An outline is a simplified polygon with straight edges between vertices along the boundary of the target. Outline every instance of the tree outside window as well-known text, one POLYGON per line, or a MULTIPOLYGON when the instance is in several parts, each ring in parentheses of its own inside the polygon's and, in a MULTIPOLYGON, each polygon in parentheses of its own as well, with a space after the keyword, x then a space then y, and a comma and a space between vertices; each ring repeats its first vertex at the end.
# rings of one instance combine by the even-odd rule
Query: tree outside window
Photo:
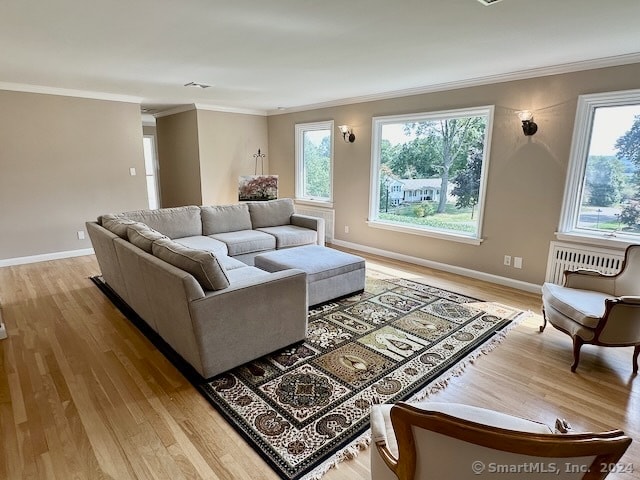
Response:
POLYGON ((333 121, 296 125, 296 199, 320 202, 332 202, 332 196, 333 128, 333 121))
POLYGON ((597 238, 638 242, 640 235, 640 90, 625 92, 616 92, 581 96, 579 100, 573 144, 564 202, 560 232, 597 238))
POLYGON ((455 239, 464 238, 479 240, 480 235, 485 179, 488 161, 488 149, 493 111, 492 107, 387 117, 374 117, 374 151, 372 161, 373 176, 372 183, 372 199, 370 209, 370 224, 383 227, 434 233, 438 235, 448 235, 455 239))

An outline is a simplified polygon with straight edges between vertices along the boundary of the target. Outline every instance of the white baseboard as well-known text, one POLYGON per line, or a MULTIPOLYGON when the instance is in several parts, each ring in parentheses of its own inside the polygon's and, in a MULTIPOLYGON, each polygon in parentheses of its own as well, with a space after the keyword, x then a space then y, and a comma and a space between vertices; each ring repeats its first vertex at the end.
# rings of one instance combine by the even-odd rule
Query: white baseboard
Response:
POLYGON ((333 244, 339 246, 405 262, 419 265, 460 275, 493 283, 533 293, 540 294, 543 286, 535 284, 465 268, 450 265, 394 252, 353 243, 340 240, 334 240, 333 244))
POLYGON ((83 249, 68 251, 57 252, 21 257, 0 260, 0 267, 34 263, 45 261, 61 259, 94 254, 94 248, 86 248, 88 249, 83 249))

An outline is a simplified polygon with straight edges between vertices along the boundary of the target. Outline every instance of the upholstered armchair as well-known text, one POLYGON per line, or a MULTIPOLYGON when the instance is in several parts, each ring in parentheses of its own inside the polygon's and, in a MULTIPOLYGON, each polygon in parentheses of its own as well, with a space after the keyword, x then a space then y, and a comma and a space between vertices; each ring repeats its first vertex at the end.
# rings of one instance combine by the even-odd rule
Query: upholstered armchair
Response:
POLYGON ((579 362, 581 348, 583 344, 591 344, 603 346, 635 346, 632 361, 634 374, 638 372, 638 356, 640 352, 640 245, 630 245, 626 251, 623 266, 620 272, 614 275, 604 275, 592 270, 565 271, 565 281, 563 286, 545 282, 542 292, 544 324, 540 328, 541 333, 545 329, 547 321, 557 329, 571 336, 573 340, 573 353, 574 361, 570 370, 575 372, 579 362))
POLYGON ((555 433, 544 424, 477 407, 450 403, 421 402, 412 404, 374 405, 371 412, 372 441, 375 445, 371 453, 371 480, 467 480, 485 478, 531 479, 541 480, 562 479, 603 479, 622 456, 633 440, 618 430, 601 433, 555 433))

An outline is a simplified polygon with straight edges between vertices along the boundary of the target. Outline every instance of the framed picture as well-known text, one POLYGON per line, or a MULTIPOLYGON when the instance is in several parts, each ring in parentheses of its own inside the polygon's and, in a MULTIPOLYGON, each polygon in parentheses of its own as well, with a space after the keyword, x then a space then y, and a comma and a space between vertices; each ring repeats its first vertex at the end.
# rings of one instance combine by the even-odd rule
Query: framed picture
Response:
POLYGON ((264 201, 277 199, 278 189, 278 175, 251 175, 247 176, 239 176, 239 201, 264 201))

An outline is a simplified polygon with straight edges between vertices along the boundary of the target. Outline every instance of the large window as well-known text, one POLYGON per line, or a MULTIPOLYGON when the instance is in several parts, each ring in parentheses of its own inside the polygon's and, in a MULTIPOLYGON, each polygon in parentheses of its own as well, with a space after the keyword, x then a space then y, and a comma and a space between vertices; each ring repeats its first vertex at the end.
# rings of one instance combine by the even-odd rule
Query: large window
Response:
POLYGON ((322 203, 332 203, 333 135, 333 121, 322 122, 303 124, 297 124, 295 128, 296 178, 296 199, 322 203))
POLYGON ((640 90, 579 96, 572 148, 564 198, 559 237, 582 237, 595 243, 640 242, 640 90))
POLYGON ((369 226, 378 227, 451 239, 474 244, 480 244, 483 208, 493 112, 493 107, 478 108, 386 117, 373 118, 373 145, 369 226))

